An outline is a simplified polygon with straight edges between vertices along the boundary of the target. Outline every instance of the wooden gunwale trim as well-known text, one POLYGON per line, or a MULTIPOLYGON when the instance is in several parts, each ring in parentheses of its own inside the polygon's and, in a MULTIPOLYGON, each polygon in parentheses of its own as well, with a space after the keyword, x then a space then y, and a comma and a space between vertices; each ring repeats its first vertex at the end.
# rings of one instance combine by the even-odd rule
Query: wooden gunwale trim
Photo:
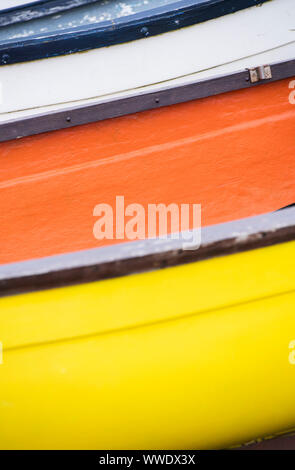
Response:
POLYGON ((0 45, 0 66, 69 54, 124 43, 157 35, 197 24, 251 7, 263 4, 270 0, 182 0, 143 12, 109 21, 104 21, 98 26, 89 26, 79 29, 68 29, 53 35, 35 36, 24 41, 8 42, 0 45))
POLYGON ((291 206, 276 212, 211 226, 202 229, 202 242, 198 249, 185 249, 181 240, 167 240, 153 239, 123 243, 118 245, 53 256, 45 258, 14 263, 0 266, 0 297, 15 294, 107 279, 199 261, 219 256, 223 256, 269 246, 295 240, 295 207, 291 206))
POLYGON ((187 102, 229 92, 258 86, 295 76, 295 59, 271 64, 272 78, 252 84, 249 77, 249 69, 235 73, 192 82, 184 85, 166 87, 153 92, 136 93, 124 98, 111 99, 88 105, 76 106, 58 111, 52 111, 23 118, 0 122, 0 142, 11 140, 19 138, 100 121, 144 111, 187 102))

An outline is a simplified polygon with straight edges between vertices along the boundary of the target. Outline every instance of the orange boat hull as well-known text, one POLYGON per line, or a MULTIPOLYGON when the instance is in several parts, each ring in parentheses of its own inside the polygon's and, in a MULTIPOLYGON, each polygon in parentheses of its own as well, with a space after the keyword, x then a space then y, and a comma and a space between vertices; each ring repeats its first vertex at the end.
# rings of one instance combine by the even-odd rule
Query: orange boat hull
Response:
POLYGON ((106 203, 115 206, 115 196, 124 196, 126 204, 139 203, 145 207, 152 203, 202 204, 202 225, 211 225, 275 210, 295 202, 295 168, 294 164, 295 136, 295 108, 289 101, 288 79, 250 89, 246 89, 122 117, 24 138, 0 144, 1 171, 0 176, 0 239, 1 243, 0 264, 92 248, 122 241, 96 240, 93 234, 94 223, 93 210, 97 204, 106 203))

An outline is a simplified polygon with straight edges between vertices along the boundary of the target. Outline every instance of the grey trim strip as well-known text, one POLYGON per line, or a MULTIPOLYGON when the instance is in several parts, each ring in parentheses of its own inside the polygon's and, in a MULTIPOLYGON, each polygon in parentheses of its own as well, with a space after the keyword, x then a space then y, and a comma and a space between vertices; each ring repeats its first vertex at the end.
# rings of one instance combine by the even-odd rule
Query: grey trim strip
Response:
POLYGON ((268 80, 259 82, 254 84, 250 82, 248 69, 243 71, 223 76, 218 76, 207 80, 203 80, 175 87, 168 87, 154 92, 144 93, 140 93, 124 98, 108 100, 94 104, 72 107, 65 110, 50 112, 29 117, 4 122, 0 124, 0 142, 6 141, 18 138, 66 128, 104 120, 162 107, 186 102, 236 90, 254 87, 264 84, 295 76, 295 58, 293 60, 277 63, 271 65, 272 74, 272 78, 268 80))
POLYGON ((0 266, 0 296, 18 293, 95 281, 101 279, 105 279, 198 261, 218 256, 222 256, 285 242, 295 240, 295 207, 290 207, 277 212, 203 228, 201 246, 197 249, 185 250, 181 240, 166 240, 154 239, 124 243, 109 247, 88 250, 0 266))

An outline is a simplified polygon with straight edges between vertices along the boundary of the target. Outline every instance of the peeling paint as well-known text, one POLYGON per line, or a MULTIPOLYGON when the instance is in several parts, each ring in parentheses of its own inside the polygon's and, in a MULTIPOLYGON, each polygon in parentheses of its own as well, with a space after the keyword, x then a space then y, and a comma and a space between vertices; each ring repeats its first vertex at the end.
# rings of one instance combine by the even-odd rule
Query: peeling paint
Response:
POLYGON ((65 11, 60 12, 60 7, 52 8, 51 15, 43 18, 38 18, 38 14, 32 9, 28 9, 22 23, 0 27, 0 42, 12 41, 19 38, 26 38, 30 36, 36 36, 45 32, 53 32, 57 30, 64 30, 72 28, 96 24, 129 16, 172 3, 176 0, 127 0, 124 2, 116 0, 107 0, 99 1, 78 7, 75 5, 81 0, 74 0, 69 5, 73 7, 65 11))

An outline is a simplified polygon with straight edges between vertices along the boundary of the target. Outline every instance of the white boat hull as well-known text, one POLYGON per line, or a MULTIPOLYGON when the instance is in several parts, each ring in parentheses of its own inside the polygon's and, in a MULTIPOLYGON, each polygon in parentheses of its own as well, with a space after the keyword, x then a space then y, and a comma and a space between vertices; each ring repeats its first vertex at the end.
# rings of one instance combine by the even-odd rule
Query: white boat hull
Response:
POLYGON ((295 50, 295 17, 294 0, 274 0, 259 7, 253 7, 213 20, 171 32, 114 46, 90 50, 85 52, 0 67, 1 97, 0 114, 9 113, 48 106, 57 105, 106 96, 175 79, 184 80, 193 74, 200 74, 200 78, 206 78, 219 72, 227 73, 247 67, 293 58, 295 50))

